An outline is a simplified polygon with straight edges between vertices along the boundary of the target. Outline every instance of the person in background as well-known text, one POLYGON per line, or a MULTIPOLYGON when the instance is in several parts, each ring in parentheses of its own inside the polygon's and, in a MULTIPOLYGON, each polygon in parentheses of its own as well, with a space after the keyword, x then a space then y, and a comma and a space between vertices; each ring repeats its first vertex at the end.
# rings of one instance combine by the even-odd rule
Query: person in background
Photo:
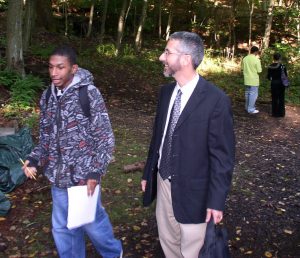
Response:
POLYGON ((285 115, 285 88, 286 88, 283 84, 281 79, 281 75, 282 69, 286 75, 287 77, 287 72, 286 67, 282 64, 281 63, 281 56, 278 52, 273 55, 273 62, 268 68, 267 78, 271 81, 271 86, 272 108, 272 116, 277 117, 284 117, 285 115))
POLYGON ((262 71, 260 59, 258 58, 259 54, 259 50, 258 47, 254 46, 250 49, 250 54, 243 58, 242 63, 242 69, 244 78, 245 92, 245 107, 246 111, 250 114, 256 114, 260 111, 256 109, 255 105, 258 95, 259 79, 259 75, 262 71))
POLYGON ((27 158, 23 167, 25 175, 31 178, 36 175, 38 164, 44 168, 44 173, 50 182, 53 203, 52 210, 52 232, 58 253, 61 258, 85 258, 85 232, 89 237, 98 252, 105 258, 114 258, 123 256, 121 242, 114 238, 113 230, 107 214, 101 204, 101 195, 99 190, 95 221, 71 230, 67 228, 68 206, 68 188, 77 185, 87 185, 87 195, 93 195, 96 185, 100 184, 101 176, 105 174, 114 149, 114 137, 104 101, 98 89, 94 86, 92 73, 77 66, 76 53, 70 46, 60 46, 54 50, 49 59, 49 72, 51 80, 51 94, 47 100, 47 90, 43 93, 40 103, 40 136, 39 143, 27 158), (87 87, 87 93, 90 104, 90 117, 85 116, 79 100, 81 87, 87 87))
POLYGON ((222 90, 198 75, 196 69, 202 61, 204 54, 204 48, 202 40, 196 33, 188 32, 175 32, 170 37, 166 47, 159 59, 164 64, 164 76, 173 77, 176 81, 161 87, 158 103, 152 138, 149 149, 148 156, 141 183, 141 188, 144 193, 143 204, 149 206, 157 195, 156 210, 156 217, 160 242, 166 258, 198 258, 200 249, 203 245, 205 236, 207 223, 212 219, 216 224, 222 220, 226 197, 230 188, 234 162, 235 143, 233 127, 233 120, 230 100, 222 90))

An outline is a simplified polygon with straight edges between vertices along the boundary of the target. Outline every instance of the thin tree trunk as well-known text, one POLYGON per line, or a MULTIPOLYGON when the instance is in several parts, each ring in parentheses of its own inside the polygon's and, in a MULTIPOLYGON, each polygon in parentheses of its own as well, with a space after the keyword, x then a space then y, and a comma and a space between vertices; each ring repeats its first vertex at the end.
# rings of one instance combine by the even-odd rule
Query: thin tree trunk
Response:
POLYGON ((297 27, 297 41, 299 45, 300 43, 300 17, 299 8, 300 10, 299 6, 299 2, 296 3, 296 8, 298 12, 297 27))
POLYGON ((249 7, 249 35, 248 44, 249 48, 248 51, 250 54, 250 50, 252 45, 252 19, 254 8, 254 0, 247 0, 249 7))
POLYGON ((143 0, 144 2, 143 6, 142 13, 139 24, 135 40, 135 48, 138 53, 141 49, 142 37, 142 33, 145 21, 145 20, 147 16, 148 0, 143 0))
POLYGON ((265 32, 263 40, 263 51, 269 47, 270 36, 271 32, 273 16, 274 2, 274 0, 269 0, 268 12, 266 22, 265 32))
POLYGON ((159 7, 158 5, 159 10, 158 29, 158 34, 160 40, 162 36, 162 0, 159 0, 159 7))
POLYGON ((69 35, 68 34, 68 3, 66 2, 64 2, 63 9, 64 14, 65 18, 65 36, 69 35))
POLYGON ((26 0, 25 11, 24 15, 23 32, 23 50, 26 51, 30 45, 31 44, 32 32, 34 28, 35 24, 35 19, 36 17, 35 12, 35 8, 36 0, 26 0))
POLYGON ((133 0, 129 0, 128 8, 127 9, 125 17, 125 21, 126 21, 131 7, 132 1, 133 0))
POLYGON ((103 14, 101 20, 101 25, 100 40, 100 44, 104 43, 103 42, 103 40, 105 33, 105 27, 107 12, 108 4, 108 0, 104 0, 103 14))
POLYGON ((89 19, 88 30, 86 37, 89 38, 91 35, 93 20, 94 12, 95 0, 93 0, 91 4, 90 11, 89 19))
MULTIPOLYGON (((131 8, 132 2, 132 0, 129 0, 129 1, 126 13, 125 18, 125 25, 131 8)), ((135 35, 135 29, 134 27, 133 34, 131 35, 135 35)), ((135 19, 134 20, 135 22, 135 19)))
POLYGON ((56 31, 56 24, 54 18, 53 20, 52 7, 52 1, 50 0, 36 0, 36 10, 35 8, 36 16, 36 26, 42 27, 52 32, 56 31))
POLYGON ((125 26, 125 21, 126 9, 128 4, 128 0, 123 0, 123 3, 120 15, 119 17, 118 28, 117 38, 116 45, 115 55, 118 56, 121 45, 123 35, 125 26))
POLYGON ((170 9, 169 14, 168 21, 166 29, 166 41, 168 41, 170 34, 171 30, 171 26, 173 18, 173 17, 174 1, 172 0, 170 4, 170 9))
POLYGON ((230 23, 229 27, 230 29, 230 38, 228 42, 229 43, 228 45, 230 48, 230 54, 229 54, 231 58, 234 58, 235 54, 236 42, 236 21, 235 23, 236 17, 236 6, 237 2, 236 0, 232 0, 231 2, 231 6, 230 23))
POLYGON ((6 47, 7 65, 8 69, 15 71, 24 77, 25 75, 23 55, 22 32, 22 20, 23 4, 23 0, 11 0, 8 2, 7 23, 7 49, 6 47))

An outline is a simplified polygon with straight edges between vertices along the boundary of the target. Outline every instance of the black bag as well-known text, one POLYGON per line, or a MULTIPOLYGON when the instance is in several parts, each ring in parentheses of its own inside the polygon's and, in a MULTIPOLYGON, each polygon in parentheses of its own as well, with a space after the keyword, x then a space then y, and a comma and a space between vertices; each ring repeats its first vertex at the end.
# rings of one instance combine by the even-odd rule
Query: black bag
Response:
POLYGON ((203 247, 201 249, 199 254, 199 258, 231 258, 228 245, 228 238, 227 231, 224 227, 217 225, 215 225, 213 219, 211 219, 207 226, 205 238, 203 247))
POLYGON ((289 81, 287 76, 284 70, 284 66, 282 65, 281 65, 281 79, 282 83, 285 87, 289 87, 289 81))

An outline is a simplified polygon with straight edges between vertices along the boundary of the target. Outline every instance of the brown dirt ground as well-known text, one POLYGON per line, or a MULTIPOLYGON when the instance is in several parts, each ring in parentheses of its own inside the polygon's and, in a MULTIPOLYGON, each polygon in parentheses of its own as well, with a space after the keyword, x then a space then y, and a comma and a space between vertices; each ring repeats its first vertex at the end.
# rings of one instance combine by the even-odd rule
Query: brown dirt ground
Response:
MULTIPOLYGON (((224 225, 227 229, 229 234, 229 244, 233 258, 248 257, 264 257, 295 258, 300 257, 300 179, 299 172, 300 151, 299 147, 300 131, 300 107, 286 106, 286 118, 274 118, 269 115, 270 104, 257 103, 260 113, 256 115, 249 115, 245 113, 242 102, 233 102, 237 147, 236 152, 236 163, 231 191, 228 198, 224 219, 224 225)), ((113 126, 120 126, 128 128, 138 137, 142 137, 145 141, 149 141, 155 108, 155 98, 157 89, 145 89, 148 93, 142 96, 143 84, 127 84, 130 94, 126 94, 126 85, 113 91, 108 87, 101 89, 106 100, 113 126), (134 85, 138 89, 134 95, 134 85)), ((14 257, 8 255, 14 248, 10 241, 22 241, 21 239, 10 239, 12 229, 9 225, 24 224, 24 228, 18 231, 23 237, 31 233, 26 231, 26 221, 18 221, 18 217, 26 211, 29 220, 38 214, 44 212, 37 200, 26 200, 26 195, 30 193, 33 189, 45 195, 45 188, 41 187, 40 183, 34 183, 29 186, 27 182, 13 192, 14 200, 28 202, 30 209, 25 210, 17 207, 11 211, 5 222, 0 222, 0 242, 5 242, 8 248, 5 252, 0 253, 0 257, 14 257)), ((154 215, 150 222, 141 228, 141 232, 137 234, 124 227, 116 232, 117 236, 125 235, 128 241, 125 251, 125 257, 163 257, 161 251, 157 237, 154 215), (143 236, 151 234, 150 245, 148 238, 147 245, 143 245, 143 236), (141 242, 141 250, 136 249, 136 242, 141 242)), ((0 104, 4 103, 9 97, 7 91, 0 87, 0 104)), ((12 122, 0 116, 0 126, 12 122)), ((99 85, 109 85, 102 81, 106 78, 95 78, 99 85)), ((45 250, 44 256, 54 256, 53 251, 45 250)), ((49 232, 49 228, 43 228, 43 232, 49 232)), ((94 257, 92 251, 89 257, 94 257)), ((50 201, 49 195, 46 200, 50 201)))

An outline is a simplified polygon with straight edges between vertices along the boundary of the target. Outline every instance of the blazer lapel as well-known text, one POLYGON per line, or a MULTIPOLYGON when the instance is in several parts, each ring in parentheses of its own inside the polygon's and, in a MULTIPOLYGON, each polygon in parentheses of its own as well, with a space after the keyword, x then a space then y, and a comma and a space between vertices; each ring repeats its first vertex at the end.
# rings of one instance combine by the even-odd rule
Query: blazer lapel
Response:
POLYGON ((197 106, 201 103, 205 96, 205 92, 206 90, 205 85, 205 81, 200 77, 198 82, 194 90, 182 112, 179 118, 175 128, 174 131, 186 120, 197 106))

